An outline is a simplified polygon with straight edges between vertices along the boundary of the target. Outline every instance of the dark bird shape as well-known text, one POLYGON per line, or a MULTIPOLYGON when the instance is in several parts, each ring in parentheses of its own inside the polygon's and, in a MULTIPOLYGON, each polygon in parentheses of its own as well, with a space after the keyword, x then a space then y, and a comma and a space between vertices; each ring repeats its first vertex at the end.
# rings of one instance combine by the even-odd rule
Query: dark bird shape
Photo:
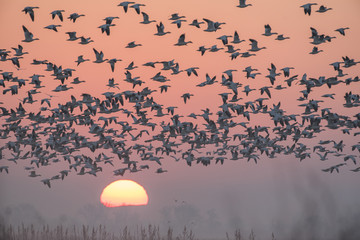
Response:
POLYGON ((120 18, 116 16, 114 17, 111 16, 107 17, 103 19, 107 25, 108 24, 111 25, 113 20, 115 19, 119 19, 120 18))
POLYGON ((123 60, 119 59, 114 58, 107 61, 109 64, 110 64, 112 72, 114 72, 115 64, 116 62, 121 61, 123 60))
POLYGON ((309 54, 313 54, 313 55, 317 54, 321 52, 323 52, 323 50, 319 50, 318 47, 315 46, 309 54))
POLYGON ((134 48, 140 46, 142 46, 142 44, 136 44, 135 41, 131 41, 133 42, 129 42, 125 48, 134 48))
POLYGON ((237 31, 234 32, 233 41, 231 43, 237 44, 242 42, 246 40, 240 40, 239 35, 237 31))
POLYGON ((174 15, 173 13, 169 19, 170 20, 175 21, 173 20, 178 20, 186 17, 184 16, 179 16, 179 14, 178 13, 174 13, 174 15))
POLYGON ((229 35, 223 35, 217 38, 217 39, 221 40, 223 44, 223 45, 227 45, 228 43, 228 38, 232 36, 229 35))
POLYGON ((66 32, 67 35, 68 33, 69 39, 68 37, 67 41, 74 41, 80 38, 76 37, 76 32, 66 32))
POLYGON ((252 4, 246 4, 246 0, 239 0, 239 5, 237 7, 241 8, 245 8, 249 6, 252 6, 252 4))
POLYGON ((197 67, 192 67, 184 70, 186 71, 188 76, 191 76, 191 74, 195 74, 193 75, 198 76, 198 74, 196 70, 196 69, 200 69, 197 67))
POLYGON ((12 48, 15 52, 15 56, 21 56, 25 54, 28 54, 28 52, 23 52, 23 47, 20 45, 18 45, 18 48, 12 48))
POLYGON ((311 6, 316 5, 318 4, 316 3, 309 3, 305 4, 299 7, 302 7, 304 10, 305 16, 307 13, 310 17, 311 13, 311 6))
POLYGON ((106 35, 109 36, 110 34, 110 28, 111 26, 115 26, 115 24, 110 24, 106 23, 106 24, 101 25, 97 28, 100 28, 102 33, 106 32, 106 35))
POLYGON ((182 22, 188 22, 186 20, 182 19, 178 19, 173 21, 172 20, 171 24, 176 24, 177 26, 177 28, 181 28, 182 22))
POLYGON ((25 14, 29 14, 30 17, 33 22, 34 22, 35 15, 34 14, 34 9, 39 9, 39 7, 33 7, 27 6, 29 7, 25 7, 22 11, 23 12, 25 12, 25 14))
POLYGON ((58 17, 60 20, 61 21, 63 21, 63 17, 62 12, 66 12, 63 10, 55 10, 50 13, 52 15, 52 19, 54 19, 57 15, 58 17))
POLYGON ((204 24, 204 22, 200 22, 196 19, 195 19, 188 25, 192 26, 196 26, 194 27, 200 28, 200 25, 203 24, 204 24))
POLYGON ((86 38, 82 36, 81 38, 80 36, 80 40, 82 40, 78 43, 84 45, 88 44, 95 41, 91 40, 90 36, 89 38, 86 38))
POLYGON ((157 22, 154 20, 149 20, 149 17, 147 13, 143 12, 141 12, 143 17, 143 21, 139 22, 142 24, 149 24, 153 22, 157 22))
POLYGON ((40 40, 38 38, 34 38, 32 33, 23 25, 22 27, 24 32, 25 38, 25 39, 21 41, 25 42, 31 42, 36 40, 40 40))
POLYGON ((129 4, 133 4, 136 2, 125 1, 123 2, 122 2, 116 6, 122 6, 124 10, 125 13, 127 13, 128 8, 129 4))
POLYGON ((334 31, 336 31, 340 33, 341 35, 345 36, 345 30, 348 30, 349 28, 350 27, 346 27, 344 28, 339 28, 334 31))
POLYGON ((137 14, 140 14, 140 8, 141 6, 145 6, 145 4, 134 4, 130 6, 130 8, 134 8, 137 14))
POLYGON ((104 59, 104 55, 102 51, 98 52, 95 48, 93 48, 94 54, 95 52, 96 60, 92 62, 97 63, 101 63, 109 59, 104 59))
POLYGON ((209 48, 205 48, 205 46, 201 46, 197 49, 199 50, 195 50, 201 52, 201 56, 203 56, 206 51, 210 49, 209 48))
POLYGON ((266 47, 263 47, 259 48, 258 45, 258 41, 253 39, 249 39, 251 43, 250 42, 251 47, 252 48, 248 50, 251 51, 258 51, 262 49, 266 49, 266 47))
POLYGON ((332 8, 328 8, 323 5, 321 5, 318 10, 315 11, 321 13, 322 13, 326 12, 330 10, 332 10, 332 8))
POLYGON ((60 25, 55 25, 51 24, 53 25, 49 25, 43 28, 47 29, 52 30, 56 32, 58 32, 57 28, 62 26, 60 25))
POLYGON ((185 41, 185 34, 181 34, 179 38, 177 43, 173 45, 178 46, 184 46, 188 44, 188 43, 192 43, 192 41, 185 41))
POLYGON ((279 34, 275 39, 276 40, 282 41, 283 40, 290 39, 290 37, 284 37, 284 35, 283 34, 279 34))
POLYGON ((268 24, 267 24, 263 27, 265 27, 265 33, 261 35, 268 36, 275 35, 278 33, 272 32, 271 31, 271 26, 268 24))
POLYGON ((75 23, 77 19, 83 16, 86 16, 84 14, 72 13, 68 18, 71 22, 72 20, 74 24, 75 23))
POLYGON ((161 36, 171 33, 169 32, 165 32, 164 30, 164 26, 162 22, 160 22, 160 23, 156 25, 157 29, 157 33, 156 33, 153 35, 161 36))
POLYGON ((77 63, 77 66, 79 66, 79 64, 86 61, 90 61, 90 59, 85 59, 84 60, 83 55, 79 55, 81 56, 78 56, 78 58, 75 62, 77 63))
POLYGON ((195 96, 194 95, 189 93, 186 93, 181 96, 183 98, 185 105, 187 101, 189 99, 190 99, 191 96, 195 96))

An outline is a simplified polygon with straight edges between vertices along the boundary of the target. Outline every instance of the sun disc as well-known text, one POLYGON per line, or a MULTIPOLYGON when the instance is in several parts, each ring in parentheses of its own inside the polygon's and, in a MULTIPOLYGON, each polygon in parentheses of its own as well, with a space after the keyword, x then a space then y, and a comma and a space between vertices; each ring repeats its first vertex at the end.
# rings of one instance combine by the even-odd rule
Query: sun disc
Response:
POLYGON ((103 205, 107 207, 133 206, 147 205, 148 201, 148 196, 144 188, 139 184, 131 180, 118 180, 111 183, 106 187, 104 189, 100 197, 100 200, 103 205))

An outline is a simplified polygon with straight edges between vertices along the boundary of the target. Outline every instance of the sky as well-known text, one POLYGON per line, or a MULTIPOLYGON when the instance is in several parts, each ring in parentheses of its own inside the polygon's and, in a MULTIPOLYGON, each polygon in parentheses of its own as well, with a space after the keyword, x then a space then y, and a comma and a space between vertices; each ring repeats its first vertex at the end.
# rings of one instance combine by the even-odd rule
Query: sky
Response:
MULTIPOLYGON (((359 107, 344 107, 346 93, 359 94, 359 82, 334 84, 330 89, 325 85, 312 88, 307 100, 299 101, 305 87, 299 82, 305 72, 308 78, 333 77, 339 73, 329 64, 342 61, 345 56, 358 61, 360 57, 358 42, 360 36, 359 19, 360 4, 357 0, 337 1, 315 1, 310 17, 299 7, 307 1, 266 0, 246 1, 253 6, 238 8, 239 1, 168 1, 154 0, 136 2, 147 5, 139 9, 157 22, 139 24, 143 16, 130 7, 126 14, 117 1, 54 1, 36 0, 31 2, 31 6, 37 6, 34 23, 22 10, 29 5, 28 1, 0 1, 0 48, 10 52, 8 58, 15 57, 12 48, 20 44, 28 54, 23 55, 18 69, 10 60, 0 62, 0 73, 11 72, 20 79, 30 79, 33 74, 43 75, 39 94, 33 94, 35 103, 22 103, 27 112, 39 113, 41 99, 50 98, 51 106, 41 114, 50 115, 52 109, 71 100, 71 95, 81 101, 83 92, 104 100, 103 92, 141 91, 145 87, 155 90, 150 96, 167 112, 166 107, 174 106, 176 114, 182 115, 181 121, 188 121, 198 125, 198 130, 205 130, 203 117, 195 119, 187 116, 192 113, 201 114, 208 108, 214 121, 223 102, 218 94, 228 92, 231 100, 233 92, 220 84, 224 70, 234 69, 233 80, 240 84, 238 105, 268 97, 260 94, 260 87, 271 86, 271 99, 264 100, 269 109, 280 102, 285 114, 298 114, 296 121, 300 122, 306 108, 299 106, 312 100, 319 100, 320 111, 313 113, 321 116, 321 109, 326 109, 354 120, 359 107), (250 50, 250 39, 256 39, 261 47, 267 47, 248 58, 238 57, 234 60, 223 50, 201 54, 197 50, 200 46, 226 48, 218 38, 223 35, 233 36, 235 30, 245 42, 234 45, 242 53, 250 50), (70 90, 62 92, 52 91, 61 83, 45 70, 47 65, 32 65, 33 59, 44 60, 65 68, 76 69, 66 82, 70 90), (156 64, 155 69, 142 65, 147 62, 173 61, 183 70, 197 66, 198 77, 184 72, 172 76, 172 70, 161 70, 163 64, 156 64), (336 38, 317 46, 323 53, 309 54, 315 45, 311 44, 311 27, 319 33, 336 38), (215 32, 205 32, 206 23, 199 28, 189 25, 194 18, 203 22, 203 18, 225 23, 215 32), (132 62, 139 67, 130 71, 133 77, 140 77, 144 84, 134 87, 125 81, 125 68, 132 62), (104 59, 120 58, 113 73, 108 63, 96 64, 93 48, 104 53, 104 59), (83 46, 76 41, 67 41, 69 31, 76 31, 78 36, 90 37, 94 41, 83 46), (108 16, 120 17, 114 20, 108 36, 98 28, 108 16), (293 67, 289 76, 299 75, 290 88, 287 84, 280 68, 293 67), (283 41, 275 41, 276 35, 264 36, 265 24, 271 25, 272 31, 291 38, 283 41), (273 86, 266 76, 272 63, 279 73, 273 86), (39 40, 28 43, 24 42, 23 24, 39 40), (179 29, 169 19, 174 12, 186 18, 179 29), (170 33, 164 36, 155 36, 157 26, 161 21, 170 33), (244 69, 250 65, 261 74, 247 79, 244 69), (171 81, 162 83, 151 80, 159 71, 171 81), (207 74, 219 82, 203 87, 195 86, 205 81, 207 74), (64 20, 52 19, 50 12, 63 9, 64 20), (181 33, 186 35, 185 41, 193 41, 186 46, 175 46, 181 33), (114 78, 120 89, 107 87, 109 78, 114 78), (67 18, 74 12, 85 15, 72 22, 67 18), (333 9, 323 13, 315 12, 322 4, 333 9), (57 32, 43 28, 51 24, 61 25, 57 32), (80 54, 89 60, 77 66, 75 62, 80 54), (135 48, 124 48, 132 40, 143 45, 135 48), (334 30, 342 27, 349 27, 344 37, 334 30), (186 104, 180 96, 185 93, 194 94, 186 104), (76 77, 85 82, 76 85, 69 83, 76 77), (166 93, 160 93, 160 85, 170 85, 166 93), (242 91, 246 85, 253 89, 248 96, 242 91), (329 93, 334 94, 334 99, 321 97, 329 93), (278 84, 287 89, 274 90, 278 84)), ((185 225, 193 229, 199 238, 225 238, 225 232, 232 234, 238 227, 246 235, 253 229, 259 239, 269 239, 272 232, 280 239, 358 239, 360 232, 355 228, 360 216, 358 172, 349 171, 358 167, 350 159, 334 173, 321 171, 344 162, 344 155, 354 155, 359 162, 359 152, 350 150, 352 145, 359 144, 358 129, 345 126, 335 129, 326 128, 326 120, 322 120, 322 131, 314 134, 315 138, 301 138, 298 143, 306 144, 310 156, 301 161, 293 155, 277 154, 275 159, 260 154, 257 163, 246 158, 233 161, 229 152, 223 165, 215 164, 214 158, 208 167, 194 162, 190 168, 184 159, 176 161, 170 156, 162 155, 161 166, 154 162, 143 162, 134 149, 130 158, 140 164, 148 164, 150 168, 134 173, 126 172, 124 176, 114 176, 113 170, 125 167, 111 149, 97 149, 94 153, 85 147, 72 155, 83 154, 94 159, 101 153, 114 157, 114 167, 101 163, 102 172, 97 172, 95 177, 89 174, 78 176, 74 170, 63 180, 52 180, 50 189, 39 180, 57 175, 61 170, 69 169, 69 165, 59 153, 60 162, 34 169, 41 177, 30 178, 24 167, 29 166, 34 157, 19 159, 16 164, 8 159, 14 158, 10 149, 3 149, 0 166, 9 166, 9 174, 0 173, 0 223, 7 224, 31 223, 36 225, 49 224, 87 224, 91 225, 104 224, 116 232, 119 226, 157 224, 165 231, 170 226, 179 232, 185 225), (120 179, 134 180, 145 188, 149 197, 149 205, 115 208, 107 208, 99 202, 101 192, 109 183, 120 179), (344 141, 343 155, 336 157, 333 141, 325 146, 330 152, 326 161, 322 161, 313 149, 322 140, 344 141), (155 172, 159 167, 168 171, 160 174, 155 172), (349 129, 350 134, 344 134, 343 129, 349 129)), ((126 121, 135 127, 134 136, 142 129, 150 131, 134 142, 128 134, 125 138, 128 147, 143 143, 162 131, 161 122, 171 123, 171 115, 158 117, 147 108, 151 122, 158 124, 154 131, 136 124, 122 112, 107 114, 98 113, 93 118, 100 126, 104 123, 97 118, 115 116, 121 121, 126 121)), ((0 106, 9 110, 17 108, 33 87, 28 80, 18 94, 4 93, 13 83, 4 80, 6 87, 1 87, 0 106)), ((269 133, 275 126, 268 114, 252 113, 250 121, 242 116, 232 118, 236 122, 248 122, 247 127, 269 126, 269 133)), ((337 79, 355 78, 359 71, 359 64, 346 69, 341 63, 344 76, 337 79)), ((218 147, 209 143, 195 156, 217 156, 214 152, 218 147)), ((74 124, 73 129, 95 142, 96 137, 89 133, 89 127, 74 124)), ((9 122, 1 112, 0 119, 2 135, 9 122)), ((16 141, 12 132, 8 138, 0 139, 0 146, 7 146, 8 141, 16 141)), ((187 143, 178 147, 177 159, 190 147, 187 143)), ((231 130, 230 134, 244 133, 244 127, 238 126, 231 130)), ((134 105, 125 101, 123 108, 135 112, 134 105)), ((290 135, 282 146, 290 146, 294 143, 290 135)), ((30 126, 30 121, 23 117, 21 126, 30 126)), ((119 124, 110 124, 109 128, 122 130, 119 124)), ((21 156, 32 148, 25 147, 21 156)), ((40 141, 45 145, 45 136, 40 141)), ((180 143, 181 136, 174 141, 180 143)), ((239 142, 229 142, 240 146, 239 142)))

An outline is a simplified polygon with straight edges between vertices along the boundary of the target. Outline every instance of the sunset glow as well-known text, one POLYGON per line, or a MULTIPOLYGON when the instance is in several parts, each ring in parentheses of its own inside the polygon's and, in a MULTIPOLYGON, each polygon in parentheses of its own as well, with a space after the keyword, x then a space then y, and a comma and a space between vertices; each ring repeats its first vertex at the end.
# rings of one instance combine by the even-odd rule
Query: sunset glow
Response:
POLYGON ((148 201, 148 196, 145 190, 142 186, 135 182, 131 180, 120 180, 113 182, 106 187, 105 187, 101 195, 100 200, 103 205, 107 207, 135 206, 147 205, 148 201))

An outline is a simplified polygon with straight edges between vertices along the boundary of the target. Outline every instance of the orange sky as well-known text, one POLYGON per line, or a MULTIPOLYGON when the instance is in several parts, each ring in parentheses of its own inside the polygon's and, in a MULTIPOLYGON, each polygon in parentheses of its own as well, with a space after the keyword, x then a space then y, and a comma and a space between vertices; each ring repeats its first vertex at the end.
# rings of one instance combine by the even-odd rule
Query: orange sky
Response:
MULTIPOLYGON (((195 86, 204 81, 207 73, 221 81, 222 71, 235 68, 234 80, 242 84, 240 91, 247 85, 257 90, 247 96, 241 92, 241 104, 262 97, 258 88, 271 85, 266 76, 271 63, 275 64, 278 70, 287 66, 296 68, 290 74, 316 78, 323 76, 330 77, 336 75, 330 63, 342 60, 343 55, 359 61, 360 57, 358 42, 360 38, 359 17, 360 3, 356 0, 340 1, 313 1, 334 8, 326 13, 317 13, 318 5, 314 7, 311 16, 306 16, 300 6, 306 2, 279 0, 273 1, 247 0, 254 5, 244 9, 237 8, 238 1, 233 0, 224 2, 203 0, 165 1, 158 0, 140 1, 146 5, 140 9, 158 22, 147 25, 138 24, 143 19, 132 8, 125 14, 122 8, 116 6, 120 1, 51 1, 39 0, 31 1, 0 1, 0 49, 11 50, 20 43, 28 53, 20 61, 21 67, 18 71, 10 61, 0 62, 0 70, 11 72, 20 78, 29 79, 32 74, 44 74, 42 93, 33 96, 39 101, 48 94, 53 95, 52 101, 53 107, 70 100, 72 94, 78 99, 83 92, 103 99, 102 93, 119 90, 107 88, 108 79, 113 77, 120 86, 120 91, 133 90, 131 84, 124 82, 126 67, 132 60, 139 67, 131 71, 133 76, 139 76, 144 83, 141 87, 137 86, 135 92, 146 87, 159 91, 151 94, 158 103, 168 106, 177 106, 176 113, 186 116, 191 113, 201 113, 201 109, 210 108, 215 114, 222 102, 219 93, 232 92, 218 83, 201 88, 195 86), (258 39, 260 47, 267 46, 253 57, 230 60, 229 54, 220 51, 215 53, 207 52, 202 56, 196 51, 201 45, 223 47, 221 41, 216 38, 222 35, 232 35, 236 29, 244 41, 236 46, 242 52, 249 50, 249 38, 258 39), (44 71, 45 66, 31 65, 33 59, 50 61, 67 68, 77 69, 66 83, 75 89, 60 93, 51 92, 61 83, 44 71), (169 71, 161 71, 161 64, 154 69, 141 65, 149 61, 169 61, 173 59, 180 64, 180 70, 192 67, 199 67, 199 77, 188 77, 184 72, 172 76, 169 71), (315 55, 309 54, 314 46, 310 44, 311 26, 321 33, 337 37, 330 42, 319 45, 319 49, 325 51, 315 55), (187 25, 195 18, 200 20, 204 18, 226 23, 216 32, 204 32, 204 24, 200 29, 187 25), (108 63, 96 64, 93 48, 104 52, 105 58, 121 58, 122 62, 117 62, 113 74, 108 63), (159 70, 172 81, 165 83, 171 86, 167 93, 160 94, 160 83, 150 80, 159 70), (95 41, 87 45, 67 41, 66 31, 76 31, 78 36, 90 37, 95 41), (112 27, 110 36, 103 35, 98 27, 105 22, 101 19, 109 16, 119 16, 113 22, 116 26, 112 27), (270 24, 273 31, 291 37, 284 41, 275 41, 275 36, 262 36, 265 24, 270 24), (172 13, 186 16, 187 22, 179 29, 168 20, 172 13), (22 24, 41 40, 30 43, 20 42, 24 39, 22 24), (260 74, 254 79, 245 79, 243 69, 248 66, 259 69, 260 74), (29 4, 41 7, 35 10, 35 21, 20 11, 29 4), (162 20, 166 30, 172 33, 161 37, 155 36, 156 24, 162 20), (179 36, 184 33, 193 43, 185 47, 174 46, 179 36), (58 19, 52 20, 50 12, 57 9, 64 9, 64 23, 58 19), (73 12, 87 15, 72 23, 66 18, 73 12), (51 24, 62 24, 57 33, 43 28, 51 24), (180 96, 187 92, 195 94, 186 105, 180 96), (75 61, 80 54, 91 61, 76 66, 75 61), (130 49, 124 47, 132 40, 143 45, 139 47, 130 49), (334 30, 341 27, 349 27, 344 37, 334 30), (78 85, 69 84, 75 76, 86 82, 78 85)), ((313 185, 304 179, 315 174, 318 178, 319 186, 326 186, 338 205, 355 206, 353 199, 358 198, 359 187, 354 184, 359 177, 348 170, 355 167, 349 164, 340 175, 327 175, 320 170, 340 162, 339 158, 332 158, 327 162, 319 161, 316 154, 313 158, 299 163, 298 159, 282 156, 273 161, 263 158, 258 164, 228 161, 224 166, 198 166, 188 167, 185 162, 175 163, 172 158, 164 160, 162 167, 169 172, 155 175, 157 164, 150 164, 150 170, 129 175, 143 185, 148 192, 152 205, 135 211, 144 222, 151 219, 150 215, 168 208, 179 209, 184 206, 175 205, 174 200, 184 201, 206 215, 207 211, 214 210, 223 226, 218 229, 222 233, 240 223, 248 230, 257 223, 269 231, 276 228, 275 223, 269 224, 260 220, 262 215, 267 220, 279 217, 285 223, 288 217, 281 215, 276 194, 281 196, 285 207, 295 219, 301 211, 303 202, 290 201, 297 198, 296 185, 313 196, 315 202, 321 202, 326 194, 321 195, 313 185), (242 210, 233 210, 234 218, 225 205, 240 205, 242 210)), ((98 204, 98 197, 106 184, 117 179, 112 174, 114 169, 122 167, 120 163, 115 163, 115 168, 103 166, 104 172, 96 177, 72 175, 62 183, 55 182, 51 189, 45 188, 38 178, 30 179, 22 168, 27 165, 24 160, 16 166, 5 161, 12 156, 6 151, 5 159, 0 160, 0 165, 10 165, 10 175, 0 174, 1 208, 28 203, 45 216, 59 215, 63 212, 70 216, 87 204, 98 204)), ((325 100, 319 105, 323 108, 331 107, 333 111, 352 117, 358 112, 358 108, 343 108, 344 94, 350 91, 359 93, 359 82, 348 86, 341 84, 328 89, 325 85, 310 93, 309 99, 325 100), (336 100, 321 98, 325 93, 335 93, 336 100)), ((297 85, 280 91, 272 90, 272 98, 266 102, 270 106, 280 101, 287 114, 301 114, 304 110, 297 99, 302 95, 303 86, 297 85)), ((314 139, 307 139, 302 142, 311 147, 320 140, 332 139, 336 141, 345 140, 347 154, 351 154, 350 147, 359 140, 352 135, 344 135, 338 130, 326 130, 314 139)), ((0 94, 1 106, 11 109, 16 107, 32 86, 28 84, 20 90, 18 95, 0 94)), ((63 162, 36 170, 46 178, 67 167, 63 162)), ((274 125, 268 116, 252 114, 251 124, 274 125)), ((339 79, 358 76, 359 65, 343 70, 348 75, 339 79)), ((40 103, 23 104, 27 111, 38 111, 40 103)), ((281 84, 285 87, 284 76, 279 76, 275 85, 281 84)), ((162 118, 153 117, 154 122, 169 121, 169 116, 162 118)), ((160 214, 155 219, 160 222, 170 215, 160 214)), ((206 227, 200 224, 194 227, 203 234, 206 227)), ((84 135, 89 129, 78 128, 84 135)), ((126 114, 118 114, 119 118, 124 119, 126 114)), ((329 217, 324 213, 318 214, 323 218, 329 217)), ((183 121, 193 121, 184 116, 183 121)), ((4 118, 0 118, 0 123, 5 124, 4 118)), ((145 135, 144 141, 152 137, 145 135)), ((179 219, 171 221, 183 223, 179 219)), ((238 121, 246 121, 243 117, 238 121)))

